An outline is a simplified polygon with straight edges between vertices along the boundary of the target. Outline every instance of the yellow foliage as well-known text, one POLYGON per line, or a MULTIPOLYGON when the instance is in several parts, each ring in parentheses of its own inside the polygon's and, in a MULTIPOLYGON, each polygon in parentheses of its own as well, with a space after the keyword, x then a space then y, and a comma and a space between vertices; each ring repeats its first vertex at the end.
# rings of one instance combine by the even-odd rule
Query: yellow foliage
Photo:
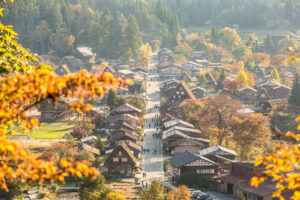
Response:
MULTIPOLYGON (((292 199, 296 200, 300 199, 300 138, 300 134, 295 134, 291 132, 287 132, 285 136, 290 138, 295 143, 290 146, 279 146, 276 153, 265 157, 259 157, 255 165, 258 166, 265 166, 265 169, 263 173, 252 178, 250 182, 252 186, 258 187, 260 183, 264 182, 265 180, 270 179, 276 183, 277 191, 273 192, 273 197, 280 197, 280 199, 286 199, 282 196, 286 193, 289 192, 293 193, 292 199)), ((300 122, 300 117, 296 117, 296 121, 300 122)))

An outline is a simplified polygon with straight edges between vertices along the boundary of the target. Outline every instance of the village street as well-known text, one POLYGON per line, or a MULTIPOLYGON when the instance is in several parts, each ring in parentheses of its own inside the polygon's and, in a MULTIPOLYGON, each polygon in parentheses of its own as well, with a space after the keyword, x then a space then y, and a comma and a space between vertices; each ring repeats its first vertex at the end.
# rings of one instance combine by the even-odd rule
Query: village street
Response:
POLYGON ((144 130, 144 137, 143 148, 145 151, 143 155, 143 180, 147 180, 151 181, 156 179, 160 179, 164 177, 163 167, 162 144, 161 139, 159 136, 160 131, 159 128, 159 112, 160 98, 158 76, 156 67, 154 68, 155 64, 150 64, 149 75, 147 83, 147 88, 146 92, 147 100, 147 107, 146 105, 147 113, 145 116, 146 124, 144 130))

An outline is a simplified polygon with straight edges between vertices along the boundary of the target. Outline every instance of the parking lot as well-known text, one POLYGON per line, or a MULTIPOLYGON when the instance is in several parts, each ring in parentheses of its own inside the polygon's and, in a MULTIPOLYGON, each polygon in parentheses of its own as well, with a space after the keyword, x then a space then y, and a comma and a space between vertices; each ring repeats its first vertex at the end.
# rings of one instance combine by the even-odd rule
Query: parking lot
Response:
POLYGON ((190 191, 191 195, 191 199, 194 200, 236 200, 238 199, 232 196, 233 195, 228 195, 216 192, 202 192, 198 190, 191 189, 190 191))

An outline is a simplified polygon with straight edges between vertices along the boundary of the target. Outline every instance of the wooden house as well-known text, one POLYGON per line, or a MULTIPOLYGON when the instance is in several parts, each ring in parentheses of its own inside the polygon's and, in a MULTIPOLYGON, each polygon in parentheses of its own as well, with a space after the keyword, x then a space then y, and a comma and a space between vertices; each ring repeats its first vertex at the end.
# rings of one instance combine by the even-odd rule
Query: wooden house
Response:
POLYGON ((133 142, 138 144, 142 144, 142 142, 140 140, 140 135, 138 133, 127 130, 127 129, 122 128, 111 132, 108 138, 111 145, 113 146, 115 145, 117 141, 124 140, 129 140, 133 142))
POLYGON ((166 129, 176 126, 181 127, 190 128, 194 128, 194 125, 191 124, 182 120, 175 118, 176 119, 171 119, 163 123, 163 128, 166 129))
POLYGON ((80 71, 82 68, 83 70, 83 61, 73 56, 66 56, 62 58, 62 59, 58 65, 59 67, 54 71, 58 74, 62 76, 63 75, 69 73, 74 73, 80 71))
POLYGON ((115 129, 118 125, 123 123, 124 122, 125 122, 136 129, 137 130, 142 129, 140 119, 136 116, 130 114, 124 113, 123 114, 115 115, 109 115, 106 120, 107 122, 107 128, 111 130, 115 129))
POLYGON ((233 163, 235 158, 237 157, 237 153, 233 150, 223 147, 219 145, 216 145, 209 147, 201 150, 201 151, 198 152, 198 154, 207 158, 219 164, 219 173, 222 174, 230 173, 232 167, 232 163, 233 163))
POLYGON ((107 172, 109 175, 124 176, 132 176, 136 173, 138 172, 138 163, 136 159, 129 149, 126 144, 122 144, 122 145, 115 146, 114 150, 112 152, 108 157, 108 158, 105 163, 105 165, 107 168, 107 172))
POLYGON ((109 112, 113 115, 126 114, 130 114, 134 116, 137 116, 141 114, 142 112, 143 111, 127 103, 126 103, 121 106, 109 112))
POLYGON ((180 73, 175 79, 179 81, 183 81, 187 83, 189 83, 193 82, 193 81, 192 77, 186 72, 184 71, 180 73))
POLYGON ((271 80, 259 85, 257 88, 258 92, 257 99, 258 103, 266 101, 272 99, 288 99, 291 91, 291 88, 282 84, 279 83, 275 80, 273 79, 271 80))
POLYGON ((116 146, 124 144, 126 144, 126 145, 134 156, 138 159, 141 158, 142 145, 135 143, 130 140, 120 140, 116 142, 116 146))
POLYGON ((211 88, 211 87, 215 88, 217 85, 217 83, 215 79, 211 73, 209 72, 205 74, 206 80, 206 87, 211 88))
POLYGON ((264 68, 260 67, 261 66, 256 65, 253 70, 253 73, 256 74, 257 77, 262 78, 265 76, 265 72, 264 68))
POLYGON ((205 89, 200 87, 195 87, 191 89, 192 92, 197 99, 203 98, 204 96, 205 89))
POLYGON ((51 99, 47 99, 41 102, 39 110, 41 114, 40 121, 43 122, 51 122, 55 121, 59 119, 71 120, 74 114, 74 111, 70 110, 68 110, 68 106, 71 101, 69 100, 71 99, 61 99, 57 100, 54 104, 51 99))
POLYGON ((246 87, 245 87, 237 89, 237 99, 244 102, 248 103, 255 102, 257 98, 257 90, 254 89, 248 86, 246 87))
POLYGON ((257 188, 250 186, 249 182, 252 177, 254 173, 260 173, 265 169, 262 167, 255 167, 253 163, 245 163, 237 162, 232 164, 231 174, 223 177, 221 177, 220 191, 224 193, 234 195, 235 197, 240 198, 243 196, 244 199, 255 200, 273 200, 272 195, 275 190, 276 192, 276 183, 268 180, 263 183, 257 188))
POLYGON ((196 99, 195 95, 194 95, 190 89, 186 84, 185 82, 180 82, 182 83, 179 83, 173 93, 168 97, 168 101, 172 103, 177 102, 181 102, 186 99, 196 99))
POLYGON ((191 178, 197 176, 201 176, 202 179, 212 180, 218 177, 218 164, 204 157, 194 153, 187 151, 182 153, 178 154, 171 158, 169 163, 170 163, 172 170, 170 173, 177 182, 180 180, 180 177, 187 177, 191 178))
POLYGON ((207 140, 200 138, 195 138, 184 135, 181 135, 182 137, 172 141, 173 140, 169 140, 166 144, 166 150, 172 154, 177 154, 182 153, 186 151, 189 151, 196 154, 203 149, 207 148, 209 143, 209 140, 207 140))
POLYGON ((116 73, 114 72, 116 72, 114 68, 106 63, 102 62, 104 63, 101 63, 101 64, 97 66, 93 66, 91 72, 92 74, 99 75, 103 74, 104 72, 108 72, 114 74, 116 73))
POLYGON ((180 75, 182 71, 178 68, 173 65, 168 65, 168 66, 163 68, 163 69, 160 70, 160 74, 159 77, 160 81, 164 81, 167 80, 175 78, 174 79, 180 75))
POLYGON ((157 55, 157 60, 160 66, 161 65, 167 65, 175 62, 174 55, 174 53, 168 49, 166 48, 164 48, 160 50, 157 55))

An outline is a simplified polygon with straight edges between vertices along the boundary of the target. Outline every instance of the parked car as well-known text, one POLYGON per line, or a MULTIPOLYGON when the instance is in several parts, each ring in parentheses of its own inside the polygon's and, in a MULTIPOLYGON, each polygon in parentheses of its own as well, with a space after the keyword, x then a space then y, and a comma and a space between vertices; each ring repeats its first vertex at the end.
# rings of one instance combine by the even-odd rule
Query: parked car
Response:
POLYGON ((197 200, 206 200, 209 196, 210 198, 210 195, 206 193, 202 192, 203 193, 198 194, 196 197, 197 200))
POLYGON ((199 194, 203 193, 199 190, 197 190, 190 192, 191 196, 191 197, 196 198, 198 194, 199 194))

